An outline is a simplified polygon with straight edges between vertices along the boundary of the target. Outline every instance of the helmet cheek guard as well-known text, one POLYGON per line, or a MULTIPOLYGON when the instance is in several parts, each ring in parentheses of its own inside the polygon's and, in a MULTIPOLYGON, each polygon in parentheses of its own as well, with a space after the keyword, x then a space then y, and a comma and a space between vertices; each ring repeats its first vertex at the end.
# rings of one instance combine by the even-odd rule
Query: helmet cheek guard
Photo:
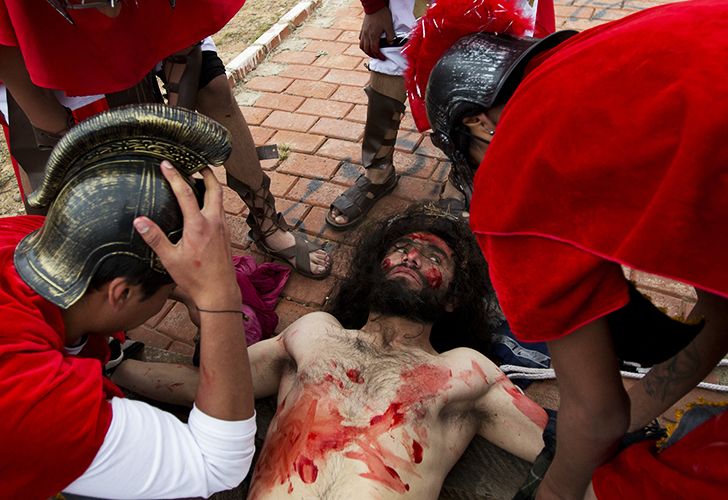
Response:
MULTIPOLYGON (((133 227, 134 218, 145 216, 153 220, 172 241, 177 241, 182 235, 183 217, 173 191, 160 170, 160 159, 169 159, 183 173, 188 174, 208 165, 221 165, 228 157, 231 149, 229 132, 216 122, 188 110, 155 104, 148 104, 117 109, 97 115, 71 129, 54 148, 48 163, 43 184, 30 198, 39 206, 51 205, 43 226, 23 239, 15 250, 14 263, 19 276, 39 295, 65 310, 83 296, 99 266, 109 258, 120 255, 132 257, 148 264, 155 272, 167 274, 158 258, 133 227)), ((185 176, 201 202, 203 191, 185 176)))
POLYGON ((449 180, 454 187, 463 194, 465 200, 465 204, 469 207, 473 191, 473 185, 474 173, 478 166, 473 166, 466 155, 453 142, 449 136, 439 131, 433 131, 431 136, 432 143, 442 151, 448 158, 451 162, 451 167, 449 173, 449 180))
POLYGON ((533 56, 542 51, 552 48, 577 33, 574 31, 560 31, 541 39, 484 33, 475 33, 460 38, 437 62, 430 73, 425 96, 425 102, 428 119, 433 129, 432 140, 452 161, 451 180, 468 198, 472 194, 474 173, 477 166, 470 163, 470 138, 463 126, 462 119, 506 102, 513 93, 521 80, 526 66, 533 56))

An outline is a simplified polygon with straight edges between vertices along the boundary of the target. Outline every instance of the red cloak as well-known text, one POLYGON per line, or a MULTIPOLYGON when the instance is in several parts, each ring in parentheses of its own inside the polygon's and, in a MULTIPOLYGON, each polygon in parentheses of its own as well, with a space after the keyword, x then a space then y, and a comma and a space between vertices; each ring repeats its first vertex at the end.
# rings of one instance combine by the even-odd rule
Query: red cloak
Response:
MULTIPOLYGON (((121 395, 119 389, 102 376, 101 360, 66 355, 64 351, 65 331, 60 309, 36 294, 18 277, 13 264, 13 254, 19 240, 42 225, 43 216, 20 216, 0 219, 0 347, 0 451, 0 498, 45 499, 54 495, 82 474, 91 463, 103 441, 111 420, 111 406, 106 399, 121 395)), ((105 337, 89 337, 89 342, 108 350, 105 337)))
POLYGON ((69 11, 76 24, 71 24, 52 8, 46 0, 0 0, 0 45, 19 46, 32 81, 40 87, 63 90, 69 95, 86 95, 111 93, 124 90, 135 85, 164 58, 217 32, 240 10, 246 0, 179 0, 173 10, 167 0, 124 1, 118 18, 110 18, 95 9, 69 11))
POLYGON ((626 303, 626 288, 619 264, 667 277, 728 297, 728 120, 728 64, 728 3, 722 0, 697 0, 649 9, 586 31, 571 38, 536 61, 505 108, 491 144, 476 175, 470 222, 485 254, 500 302, 513 330, 524 341, 556 339, 626 303))
POLYGON ((655 441, 643 441, 627 448, 611 461, 596 470, 592 480, 596 496, 601 500, 622 500, 626 498, 638 498, 644 500, 656 500, 680 498, 692 498, 704 500, 723 499, 728 491, 728 412, 724 411, 688 433, 674 444, 659 452, 655 449, 655 441))

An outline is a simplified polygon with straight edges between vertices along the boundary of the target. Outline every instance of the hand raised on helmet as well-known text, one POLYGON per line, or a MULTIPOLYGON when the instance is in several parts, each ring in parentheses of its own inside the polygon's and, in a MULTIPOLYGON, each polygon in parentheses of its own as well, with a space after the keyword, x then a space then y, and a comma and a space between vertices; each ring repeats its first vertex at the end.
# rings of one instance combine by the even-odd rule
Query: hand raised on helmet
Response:
POLYGON ((209 168, 202 169, 205 186, 204 207, 200 209, 193 190, 183 177, 166 159, 161 166, 163 174, 171 186, 179 204, 184 220, 182 237, 176 244, 172 244, 158 226, 146 217, 139 217, 134 222, 135 227, 145 241, 155 252, 167 271, 174 280, 190 297, 199 308, 222 309, 240 309, 240 291, 235 279, 228 230, 225 222, 222 200, 222 188, 209 168))

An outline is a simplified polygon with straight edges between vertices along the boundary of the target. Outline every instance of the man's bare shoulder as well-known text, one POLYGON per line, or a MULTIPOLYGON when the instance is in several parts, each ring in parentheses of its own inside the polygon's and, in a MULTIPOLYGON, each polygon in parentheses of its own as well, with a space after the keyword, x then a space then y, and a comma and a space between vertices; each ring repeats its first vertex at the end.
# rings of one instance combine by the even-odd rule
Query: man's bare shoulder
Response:
POLYGON ((454 375, 461 373, 466 375, 471 374, 472 379, 485 386, 490 386, 498 380, 504 375, 494 362, 481 353, 473 349, 462 347, 457 348, 441 353, 438 357, 442 362, 453 370, 454 375))
POLYGON ((334 329, 339 330, 343 328, 339 321, 335 317, 328 313, 319 311, 310 313, 303 316, 288 326, 280 335, 284 342, 289 343, 301 338, 309 338, 330 333, 334 329))
POLYGON ((309 313, 296 320, 283 330, 281 334, 283 336, 291 335, 300 330, 314 327, 327 325, 341 327, 341 325, 337 319, 331 314, 321 311, 309 313))

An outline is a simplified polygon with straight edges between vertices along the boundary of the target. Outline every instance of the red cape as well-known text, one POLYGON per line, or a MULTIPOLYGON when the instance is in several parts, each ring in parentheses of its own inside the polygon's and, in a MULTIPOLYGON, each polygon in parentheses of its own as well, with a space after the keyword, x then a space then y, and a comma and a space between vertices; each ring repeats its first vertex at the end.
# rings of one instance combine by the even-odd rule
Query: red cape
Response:
POLYGON ((726 140, 728 96, 728 3, 722 0, 697 0, 650 9, 580 33, 538 60, 507 105, 485 158, 476 175, 470 222, 485 252, 501 305, 515 332, 524 340, 550 340, 563 335, 619 306, 627 299, 618 263, 681 281, 728 297, 728 148, 726 140))
MULTIPOLYGON (((60 309, 39 296, 19 278, 13 264, 13 252, 21 238, 41 226, 44 218, 35 216, 0 218, 0 325, 0 408, 0 493, 0 498, 46 499, 54 495, 82 474, 91 463, 102 443, 111 420, 111 407, 106 398, 120 395, 119 389, 102 377, 102 369, 100 360, 64 355, 65 331, 60 309)), ((98 344, 92 347, 107 349, 105 337, 90 337, 88 342, 98 344)))
POLYGON ((246 0, 189 0, 177 2, 176 8, 172 10, 168 0, 142 0, 138 2, 124 2, 118 17, 110 18, 94 9, 70 11, 76 25, 71 25, 44 0, 0 0, 0 45, 19 46, 33 83, 41 87, 63 90, 69 95, 85 95, 111 93, 124 90, 136 84, 164 58, 217 32, 240 10, 246 0))
POLYGON ((611 461, 598 469, 593 476, 593 484, 596 495, 600 500, 621 500, 631 498, 638 498, 644 500, 656 500, 682 498, 692 498, 704 500, 713 500, 724 499, 728 490, 728 410, 701 425, 661 452, 656 451, 654 441, 643 441, 627 448, 611 461))

